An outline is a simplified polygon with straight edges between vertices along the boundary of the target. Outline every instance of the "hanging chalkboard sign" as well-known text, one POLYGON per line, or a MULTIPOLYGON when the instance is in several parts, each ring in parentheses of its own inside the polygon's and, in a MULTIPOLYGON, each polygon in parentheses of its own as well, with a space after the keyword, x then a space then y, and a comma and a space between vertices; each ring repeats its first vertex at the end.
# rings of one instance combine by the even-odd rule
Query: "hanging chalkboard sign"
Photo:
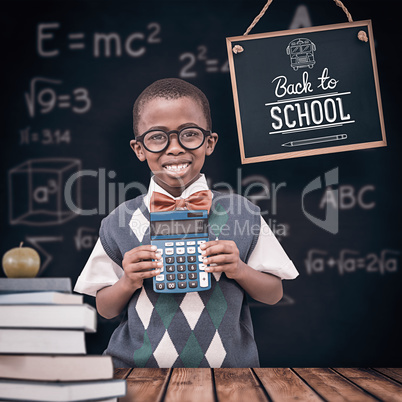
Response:
POLYGON ((371 21, 364 21, 226 38, 242 163, 249 163, 369 148, 385 146, 386 140, 371 21), (367 32, 368 42, 357 39, 360 31, 367 32), (232 49, 241 47, 243 52, 235 54, 232 49))

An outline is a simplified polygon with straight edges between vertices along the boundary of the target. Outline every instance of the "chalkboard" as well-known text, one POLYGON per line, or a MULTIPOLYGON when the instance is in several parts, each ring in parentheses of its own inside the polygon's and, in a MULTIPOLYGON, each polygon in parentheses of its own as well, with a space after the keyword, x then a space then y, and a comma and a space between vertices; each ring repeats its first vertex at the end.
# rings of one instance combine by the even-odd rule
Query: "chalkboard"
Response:
POLYGON ((371 21, 365 21, 227 38, 227 43, 242 162, 247 163, 385 146, 386 140, 371 21), (365 31, 369 39, 367 43, 358 39, 359 31, 365 31), (232 50, 235 45, 242 46, 243 52, 235 54, 232 50))

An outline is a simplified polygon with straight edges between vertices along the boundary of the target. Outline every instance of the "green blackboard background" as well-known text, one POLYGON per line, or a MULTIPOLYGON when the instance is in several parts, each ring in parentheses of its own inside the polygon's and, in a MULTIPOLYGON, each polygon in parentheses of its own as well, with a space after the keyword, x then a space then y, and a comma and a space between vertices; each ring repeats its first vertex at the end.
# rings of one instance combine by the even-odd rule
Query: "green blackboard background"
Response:
MULTIPOLYGON (((32 246, 32 240, 39 242, 42 261, 47 263, 43 276, 69 276, 74 283, 88 258, 102 218, 108 213, 108 201, 104 210, 93 216, 78 216, 62 224, 37 226, 11 223, 9 218, 10 206, 8 187, 10 170, 21 164, 41 158, 72 158, 80 161, 81 168, 105 173, 106 186, 139 182, 147 187, 150 178, 147 165, 138 161, 129 146, 132 135, 131 109, 135 98, 146 85, 162 77, 181 77, 186 70, 188 81, 203 89, 210 100, 214 130, 220 135, 215 153, 206 160, 204 172, 212 184, 229 183, 236 192, 243 194, 247 183, 269 183, 270 198, 258 199, 262 187, 257 186, 249 193, 265 213, 264 217, 272 226, 286 225, 286 236, 280 236, 281 243, 301 274, 295 281, 283 281, 285 297, 277 306, 267 306, 251 301, 254 328, 262 366, 287 367, 344 366, 399 367, 402 361, 400 332, 402 272, 400 257, 402 216, 400 183, 401 159, 400 97, 397 86, 401 76, 396 43, 401 25, 398 1, 371 1, 349 0, 345 2, 355 21, 372 18, 388 142, 388 147, 241 165, 230 77, 227 66, 226 38, 241 35, 266 2, 254 0, 152 1, 3 1, 0 15, 2 43, 1 107, 2 111, 0 197, 1 254, 23 242, 32 246), (336 236, 316 226, 303 213, 300 200, 303 189, 314 179, 335 168, 339 169, 339 231, 336 236), (78 116, 67 109, 56 108, 48 113, 29 118, 24 96, 34 76, 63 80, 58 93, 70 93, 76 87, 87 87, 92 101, 91 111, 78 116), (121 57, 94 57, 91 43, 94 32, 116 32, 123 40, 135 32, 152 33, 151 23, 159 23, 161 42, 147 45, 144 56, 137 58, 129 57, 123 48, 121 57), (71 143, 46 144, 46 138, 22 145, 20 131, 28 127, 34 132, 44 129, 71 129, 71 143), (38 23, 60 23, 52 40, 45 42, 46 49, 60 49, 60 56, 46 59, 38 56, 36 38, 38 23), (68 33, 84 32, 86 49, 69 51, 68 33), (382 253, 386 261, 397 259, 397 271, 379 271, 382 253), (353 268, 361 259, 364 268, 353 268)), ((306 18, 299 18, 300 12, 306 13, 314 26, 347 22, 344 13, 330 0, 276 0, 251 33, 286 30, 293 24, 306 23, 306 18)), ((98 333, 88 335, 88 353, 102 353, 119 318, 107 321, 99 316, 98 333)), ((86 177, 82 184, 82 207, 87 209, 99 206, 98 178, 86 177)), ((325 186, 305 197, 305 206, 310 214, 323 218, 326 210, 321 206, 325 186)), ((29 195, 22 182, 11 202, 16 211, 24 205, 29 195)), ((345 59, 333 73, 338 79, 346 76, 351 55, 342 53, 345 59)), ((290 40, 284 37, 278 47, 283 54, 283 66, 277 71, 291 71, 285 49, 290 40)), ((339 54, 317 41, 317 63, 322 63, 324 51, 330 58, 339 54)), ((40 175, 37 183, 46 184, 48 177, 40 175)), ((145 41, 133 41, 132 48, 138 48, 145 41)), ((138 191, 127 191, 127 197, 136 196, 138 191)), ((86 297, 86 302, 94 304, 94 298, 86 297)), ((356 43, 356 47, 365 48, 367 44, 356 43)), ((355 103, 367 101, 360 96, 355 103)), ((262 104, 270 100, 262 96, 262 104)))

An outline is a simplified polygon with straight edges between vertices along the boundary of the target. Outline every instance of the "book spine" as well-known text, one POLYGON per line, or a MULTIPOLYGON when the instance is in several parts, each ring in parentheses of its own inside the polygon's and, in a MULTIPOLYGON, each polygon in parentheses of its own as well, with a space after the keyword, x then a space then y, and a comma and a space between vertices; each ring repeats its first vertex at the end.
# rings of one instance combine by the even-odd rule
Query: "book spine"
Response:
POLYGON ((86 354, 85 335, 83 331, 45 330, 4 329, 0 329, 0 353, 3 354, 86 354))

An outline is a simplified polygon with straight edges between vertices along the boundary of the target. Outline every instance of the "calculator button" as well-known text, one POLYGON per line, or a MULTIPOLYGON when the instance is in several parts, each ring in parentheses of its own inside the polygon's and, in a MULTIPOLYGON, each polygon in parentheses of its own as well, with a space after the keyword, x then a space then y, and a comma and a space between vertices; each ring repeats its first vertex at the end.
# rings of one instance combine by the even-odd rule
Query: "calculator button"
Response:
POLYGON ((191 271, 196 271, 197 267, 197 265, 195 264, 189 264, 188 266, 188 270, 191 271))
POLYGON ((177 279, 181 281, 186 280, 186 274, 184 273, 180 273, 178 274, 177 275, 177 279))
POLYGON ((200 287, 208 287, 208 273, 204 272, 200 272, 200 287))
POLYGON ((205 240, 200 240, 202 241, 197 241, 197 244, 202 244, 206 242, 205 240))
POLYGON ((188 262, 196 262, 196 256, 188 256, 187 259, 188 262))
POLYGON ((174 282, 170 282, 168 283, 167 284, 167 288, 173 290, 171 289, 175 289, 176 285, 176 283, 174 282))
POLYGON ((172 281, 175 280, 175 274, 166 274, 166 278, 168 281, 172 281))
POLYGON ((185 256, 179 256, 177 257, 176 258, 177 262, 180 263, 184 263, 185 261, 185 256))
POLYGON ((164 281, 164 274, 160 274, 155 277, 156 281, 164 281))
POLYGON ((165 286, 165 284, 163 283, 156 283, 155 286, 156 289, 159 290, 163 290, 165 286))
POLYGON ((172 248, 166 248, 165 250, 165 254, 168 255, 173 255, 174 251, 174 249, 172 248))
POLYGON ((158 253, 162 255, 163 255, 163 249, 158 248, 156 251, 156 253, 158 253))
POLYGON ((196 244, 196 242, 194 241, 187 241, 187 243, 185 243, 189 246, 192 246, 196 244))
POLYGON ((172 242, 165 242, 165 247, 173 247, 174 245, 174 243, 172 242))
POLYGON ((185 253, 185 248, 183 247, 177 247, 176 250, 176 254, 181 255, 185 253))
POLYGON ((200 255, 198 257, 198 261, 202 263, 203 262, 205 257, 200 255))
POLYGON ((199 270, 205 270, 206 266, 205 264, 199 264, 199 270))
POLYGON ((187 287, 187 283, 185 282, 180 282, 179 281, 178 286, 180 289, 185 289, 187 287))
POLYGON ((198 286, 198 282, 196 281, 190 281, 189 283, 189 287, 192 288, 197 288, 198 286))
POLYGON ((173 264, 174 262, 174 257, 166 257, 165 260, 166 264, 173 264))
POLYGON ((180 272, 184 272, 186 269, 186 265, 182 264, 178 264, 177 266, 177 270, 180 272))
POLYGON ((175 266, 173 265, 166 265, 166 271, 169 272, 174 272, 175 270, 175 266))
POLYGON ((176 242, 176 246, 184 246, 185 244, 185 242, 179 241, 181 242, 176 242))
POLYGON ((197 273, 193 272, 190 272, 188 275, 188 277, 190 280, 194 280, 197 279, 197 273))
POLYGON ((199 247, 198 246, 197 251, 200 255, 202 252, 201 248, 199 247))
POLYGON ((195 247, 188 247, 187 249, 187 253, 190 254, 195 254, 195 249, 196 251, 195 247))

